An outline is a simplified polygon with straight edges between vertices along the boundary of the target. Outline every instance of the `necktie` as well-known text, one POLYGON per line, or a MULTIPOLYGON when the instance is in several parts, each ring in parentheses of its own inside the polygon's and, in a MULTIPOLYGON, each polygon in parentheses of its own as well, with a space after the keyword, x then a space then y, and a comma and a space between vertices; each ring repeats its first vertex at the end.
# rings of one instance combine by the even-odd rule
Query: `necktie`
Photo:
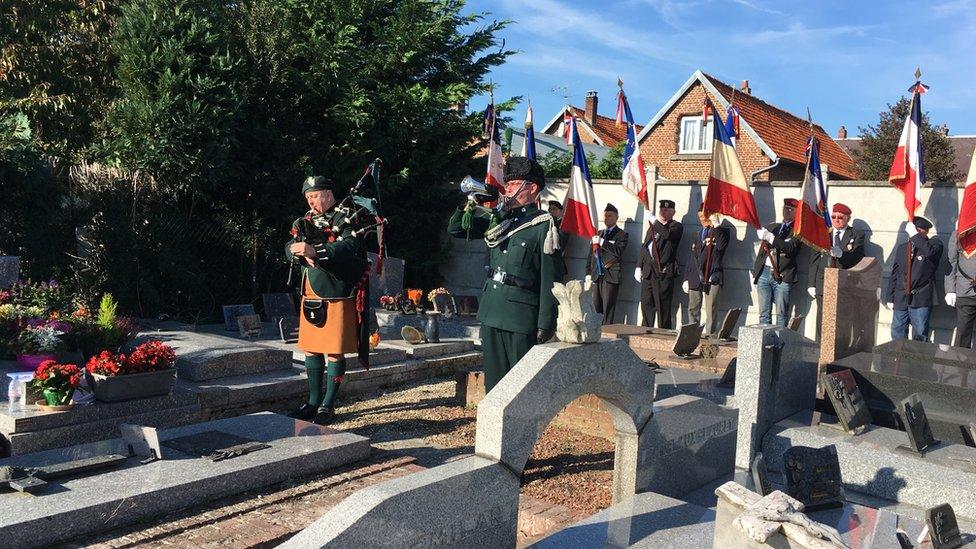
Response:
POLYGON ((841 245, 840 236, 840 232, 835 230, 834 235, 834 245, 838 247, 842 246, 841 245))

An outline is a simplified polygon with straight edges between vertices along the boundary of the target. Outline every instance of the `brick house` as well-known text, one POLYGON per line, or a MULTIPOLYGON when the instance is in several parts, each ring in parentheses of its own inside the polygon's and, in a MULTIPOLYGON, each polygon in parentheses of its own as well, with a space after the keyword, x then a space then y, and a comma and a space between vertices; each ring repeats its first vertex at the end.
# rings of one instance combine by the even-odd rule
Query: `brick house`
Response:
MULTIPOLYGON (((734 92, 734 102, 740 113, 740 135, 735 146, 746 176, 758 181, 785 180, 801 181, 806 160, 805 151, 809 125, 806 120, 767 103, 752 95, 747 81, 738 89, 700 71, 696 71, 663 106, 638 135, 640 150, 649 169, 657 168, 657 178, 675 180, 707 180, 710 172, 711 144, 711 124, 702 120, 703 102, 707 96, 717 107, 723 120, 734 92)), ((821 141, 821 163, 825 165, 831 179, 858 179, 854 160, 819 126, 814 125, 814 133, 821 141)))
MULTIPOLYGON (((596 91, 588 91, 585 100, 583 109, 570 105, 566 105, 555 114, 541 129, 541 133, 555 136, 564 137, 564 114, 569 112, 578 117, 577 125, 581 141, 585 144, 599 145, 611 148, 627 139, 627 130, 625 125, 617 126, 615 117, 607 117, 598 114, 598 96, 596 91)), ((636 130, 640 133, 642 126, 636 125, 636 130)))
MULTIPOLYGON (((949 135, 949 127, 942 124, 940 130, 949 140, 953 148, 954 162, 956 170, 960 178, 956 183, 968 183, 965 179, 968 173, 976 144, 976 135, 949 135)), ((845 126, 841 126, 838 130, 834 141, 853 158, 856 152, 861 147, 861 137, 848 137, 848 132, 845 126)))

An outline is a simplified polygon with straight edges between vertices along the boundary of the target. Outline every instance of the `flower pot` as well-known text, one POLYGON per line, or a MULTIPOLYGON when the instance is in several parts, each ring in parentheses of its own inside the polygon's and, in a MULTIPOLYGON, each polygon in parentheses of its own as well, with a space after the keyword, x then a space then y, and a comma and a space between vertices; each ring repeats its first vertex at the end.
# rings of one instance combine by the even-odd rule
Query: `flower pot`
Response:
POLYGON ((48 412, 56 412, 65 411, 69 410, 73 408, 74 404, 70 404, 53 406, 47 404, 45 400, 38 400, 35 404, 40 410, 48 412))
POLYGON ((163 371, 113 376, 109 377, 98 374, 89 374, 89 378, 95 398, 102 402, 113 402, 166 395, 171 392, 175 377, 175 369, 162 370, 163 371))
POLYGON ((20 367, 20 371, 34 371, 43 362, 47 360, 57 360, 57 356, 54 354, 16 354, 16 362, 20 367))
POLYGON ((74 392, 73 388, 66 391, 59 391, 51 389, 43 389, 42 393, 46 405, 51 407, 64 406, 70 404, 74 392))

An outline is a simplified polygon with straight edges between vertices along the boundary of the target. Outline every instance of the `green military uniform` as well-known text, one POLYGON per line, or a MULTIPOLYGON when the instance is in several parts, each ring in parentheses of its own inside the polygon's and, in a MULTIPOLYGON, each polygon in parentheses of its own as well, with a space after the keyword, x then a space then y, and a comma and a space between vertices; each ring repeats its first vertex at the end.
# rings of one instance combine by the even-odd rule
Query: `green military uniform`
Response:
MULTIPOLYGON (((475 213, 469 230, 462 227, 463 209, 456 211, 450 221, 448 231, 452 236, 460 238, 483 237, 490 250, 490 271, 479 305, 478 319, 481 323, 480 333, 484 358, 486 392, 492 389, 537 341, 539 332, 547 332, 550 337, 556 325, 556 302, 552 292, 553 283, 562 280, 563 272, 561 253, 558 248, 558 230, 549 214, 540 210, 533 204, 507 211, 496 227, 489 229, 491 216, 482 209, 475 213)), ((506 166, 506 180, 529 178, 512 175, 506 166)), ((518 157, 509 160, 510 165, 516 160, 525 160, 518 157)))

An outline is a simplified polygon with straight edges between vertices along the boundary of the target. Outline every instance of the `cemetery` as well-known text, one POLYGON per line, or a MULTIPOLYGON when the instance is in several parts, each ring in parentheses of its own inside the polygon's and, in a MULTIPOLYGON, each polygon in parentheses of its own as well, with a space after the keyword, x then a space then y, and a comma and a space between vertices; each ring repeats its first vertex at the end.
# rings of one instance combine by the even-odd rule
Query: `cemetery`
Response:
POLYGON ((949 62, 973 50, 974 7, 967 1, 879 10, 852 2, 810 7, 755 0, 724 2, 484 2, 480 0, 139 0, 60 2, 16 0, 0 16, 0 490, 0 549, 64 548, 501 549, 976 549, 976 135, 972 135, 972 73, 949 62))

